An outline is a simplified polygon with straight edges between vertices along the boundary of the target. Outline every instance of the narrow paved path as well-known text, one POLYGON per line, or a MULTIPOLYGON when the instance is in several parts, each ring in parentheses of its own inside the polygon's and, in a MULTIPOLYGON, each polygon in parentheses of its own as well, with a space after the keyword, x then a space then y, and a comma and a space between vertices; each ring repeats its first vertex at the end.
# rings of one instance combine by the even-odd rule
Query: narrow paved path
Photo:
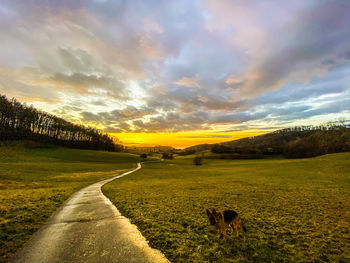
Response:
POLYGON ((131 224, 129 220, 121 215, 117 209, 101 191, 101 187, 105 184, 111 181, 134 172, 142 168, 139 162, 135 169, 120 175, 94 184, 82 189, 71 196, 58 210, 49 220, 47 224, 40 229, 25 246, 14 255, 11 262, 31 263, 80 262, 91 262, 96 263, 103 262, 110 263, 115 262, 126 263, 131 262, 144 263, 148 263, 152 262, 156 263, 169 262, 160 251, 150 248, 145 239, 138 230, 136 226, 131 224))

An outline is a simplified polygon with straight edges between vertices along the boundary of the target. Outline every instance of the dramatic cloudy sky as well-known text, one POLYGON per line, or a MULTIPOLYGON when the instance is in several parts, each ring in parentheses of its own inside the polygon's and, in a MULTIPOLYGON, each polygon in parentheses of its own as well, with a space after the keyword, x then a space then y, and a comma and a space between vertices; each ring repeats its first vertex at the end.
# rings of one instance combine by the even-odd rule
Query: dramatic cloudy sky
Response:
POLYGON ((296 0, 292 1, 268 0, 235 0, 171 1, 149 0, 109 1, 105 0, 73 1, 0 0, 0 93, 17 99, 75 122, 96 126, 107 132, 114 133, 128 143, 150 143, 158 138, 161 144, 183 146, 205 141, 222 141, 245 135, 249 132, 261 133, 266 131, 299 124, 315 124, 343 117, 348 118, 350 113, 350 0, 296 0))

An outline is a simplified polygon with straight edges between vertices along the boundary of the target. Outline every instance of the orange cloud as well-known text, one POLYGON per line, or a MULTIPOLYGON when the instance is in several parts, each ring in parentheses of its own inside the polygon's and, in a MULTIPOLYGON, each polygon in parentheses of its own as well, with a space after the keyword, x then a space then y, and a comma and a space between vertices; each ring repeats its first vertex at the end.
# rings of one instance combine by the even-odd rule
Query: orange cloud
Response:
POLYGON ((200 77, 201 76, 197 75, 196 76, 192 78, 186 77, 184 77, 179 80, 173 83, 175 84, 188 87, 193 87, 200 88, 200 84, 198 83, 200 79, 200 77))

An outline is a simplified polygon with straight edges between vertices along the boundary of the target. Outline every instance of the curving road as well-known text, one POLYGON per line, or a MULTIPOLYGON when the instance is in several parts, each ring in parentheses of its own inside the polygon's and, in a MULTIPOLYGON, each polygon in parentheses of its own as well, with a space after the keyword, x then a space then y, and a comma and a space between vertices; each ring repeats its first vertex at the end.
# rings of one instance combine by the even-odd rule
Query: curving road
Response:
POLYGON ((114 262, 157 263, 169 262, 160 251, 150 248, 147 242, 138 230, 136 226, 131 224, 129 220, 121 215, 117 208, 112 204, 108 198, 103 195, 101 188, 106 183, 134 172, 142 168, 139 162, 137 168, 122 174, 100 182, 91 185, 73 194, 51 217, 46 225, 41 228, 26 244, 25 246, 16 253, 10 262, 32 263, 79 262, 91 262, 95 263, 102 262, 110 263, 114 262))

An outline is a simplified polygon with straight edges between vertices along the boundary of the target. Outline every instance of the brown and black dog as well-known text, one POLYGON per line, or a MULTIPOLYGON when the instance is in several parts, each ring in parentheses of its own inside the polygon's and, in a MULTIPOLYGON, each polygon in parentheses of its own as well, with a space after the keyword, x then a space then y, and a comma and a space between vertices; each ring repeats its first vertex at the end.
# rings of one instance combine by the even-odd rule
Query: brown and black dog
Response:
POLYGON ((237 238, 239 235, 239 230, 243 230, 245 232, 247 231, 241 220, 240 216, 235 211, 231 210, 226 210, 217 212, 214 208, 211 213, 208 209, 206 211, 211 225, 215 225, 219 236, 221 238, 226 237, 226 229, 228 226, 232 227, 234 233, 236 229, 237 238))

